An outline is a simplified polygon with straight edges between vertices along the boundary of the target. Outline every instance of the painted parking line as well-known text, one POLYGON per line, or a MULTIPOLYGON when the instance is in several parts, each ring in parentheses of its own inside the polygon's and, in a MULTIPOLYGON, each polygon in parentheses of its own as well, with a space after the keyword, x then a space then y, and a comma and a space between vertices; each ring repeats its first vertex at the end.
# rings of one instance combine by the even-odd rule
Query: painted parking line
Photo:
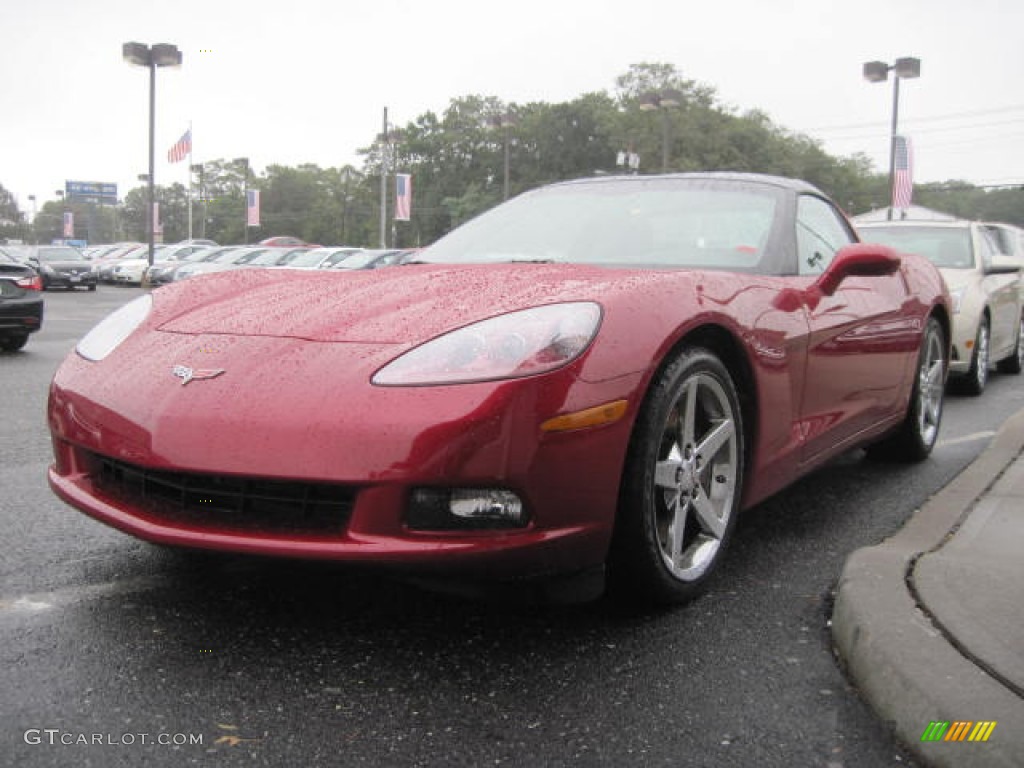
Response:
POLYGON ((995 435, 995 431, 989 430, 974 433, 960 437, 939 441, 936 447, 941 447, 957 445, 972 442, 989 439, 995 435))

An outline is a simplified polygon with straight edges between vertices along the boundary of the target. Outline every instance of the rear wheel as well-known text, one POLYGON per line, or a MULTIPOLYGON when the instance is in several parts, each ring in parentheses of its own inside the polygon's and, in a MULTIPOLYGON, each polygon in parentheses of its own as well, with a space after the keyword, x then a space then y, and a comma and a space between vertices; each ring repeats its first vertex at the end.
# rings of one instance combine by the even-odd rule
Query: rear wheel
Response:
POLYGON ((930 454, 937 440, 943 409, 946 373, 945 346, 945 334, 938 320, 933 317, 928 320, 922 340, 915 379, 905 420, 897 432, 885 440, 871 447, 868 451, 875 457, 908 461, 921 461, 930 454))
POLYGON ((701 348, 686 349, 666 368, 649 393, 635 429, 626 466, 620 507, 610 561, 612 589, 629 589, 629 597, 662 603, 680 603, 699 595, 722 558, 738 515, 743 483, 744 433, 737 391, 729 372, 714 353, 701 348))
POLYGON ((989 356, 989 344, 990 336, 988 319, 983 317, 979 324, 975 342, 975 347, 970 367, 962 382, 962 389, 967 395, 979 396, 984 390, 988 380, 989 356))
POLYGON ((1015 349, 1012 354, 997 363, 997 368, 1001 373, 1018 374, 1024 369, 1024 317, 1022 317, 1018 325, 1015 349))
POLYGON ((0 337, 0 350, 11 352, 19 350, 24 347, 28 340, 28 334, 22 335, 12 335, 0 337))

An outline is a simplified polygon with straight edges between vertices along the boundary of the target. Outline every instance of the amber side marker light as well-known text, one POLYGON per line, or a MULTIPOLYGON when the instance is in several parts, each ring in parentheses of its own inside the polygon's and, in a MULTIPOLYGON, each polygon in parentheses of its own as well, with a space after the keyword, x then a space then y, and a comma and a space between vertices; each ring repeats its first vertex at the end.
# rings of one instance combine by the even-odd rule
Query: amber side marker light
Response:
POLYGON ((625 399, 615 401, 576 412, 562 415, 549 419, 541 424, 541 430, 545 432, 559 432, 576 430, 613 423, 618 420, 625 414, 628 403, 625 399))

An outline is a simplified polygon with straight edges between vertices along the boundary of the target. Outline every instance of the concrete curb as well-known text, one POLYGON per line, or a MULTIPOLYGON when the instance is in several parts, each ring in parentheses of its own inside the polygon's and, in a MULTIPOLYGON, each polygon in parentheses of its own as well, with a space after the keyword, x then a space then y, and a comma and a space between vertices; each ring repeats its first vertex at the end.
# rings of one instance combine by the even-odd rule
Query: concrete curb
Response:
POLYGON ((926 764, 940 768, 1024 766, 1024 701, 987 674, 954 647, 916 602, 906 581, 918 557, 941 546, 1004 471, 1021 456, 1024 445, 1024 409, 1007 421, 989 446, 967 469, 917 511, 900 532, 878 545, 857 550, 847 560, 840 579, 832 621, 833 642, 849 676, 882 720, 890 723, 898 737, 926 764), (995 720, 999 723, 990 741, 985 743, 921 742, 921 737, 930 722, 934 721, 995 720))

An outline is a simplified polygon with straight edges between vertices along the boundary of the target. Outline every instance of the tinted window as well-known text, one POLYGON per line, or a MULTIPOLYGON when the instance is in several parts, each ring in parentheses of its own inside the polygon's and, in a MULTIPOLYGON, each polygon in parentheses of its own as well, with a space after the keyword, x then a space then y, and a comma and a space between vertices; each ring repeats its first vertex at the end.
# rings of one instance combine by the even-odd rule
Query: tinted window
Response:
POLYGON ((796 225, 797 231, 798 269, 800 275, 819 274, 829 266, 837 251, 856 241, 845 221, 832 205, 817 197, 804 195, 799 198, 796 225))

